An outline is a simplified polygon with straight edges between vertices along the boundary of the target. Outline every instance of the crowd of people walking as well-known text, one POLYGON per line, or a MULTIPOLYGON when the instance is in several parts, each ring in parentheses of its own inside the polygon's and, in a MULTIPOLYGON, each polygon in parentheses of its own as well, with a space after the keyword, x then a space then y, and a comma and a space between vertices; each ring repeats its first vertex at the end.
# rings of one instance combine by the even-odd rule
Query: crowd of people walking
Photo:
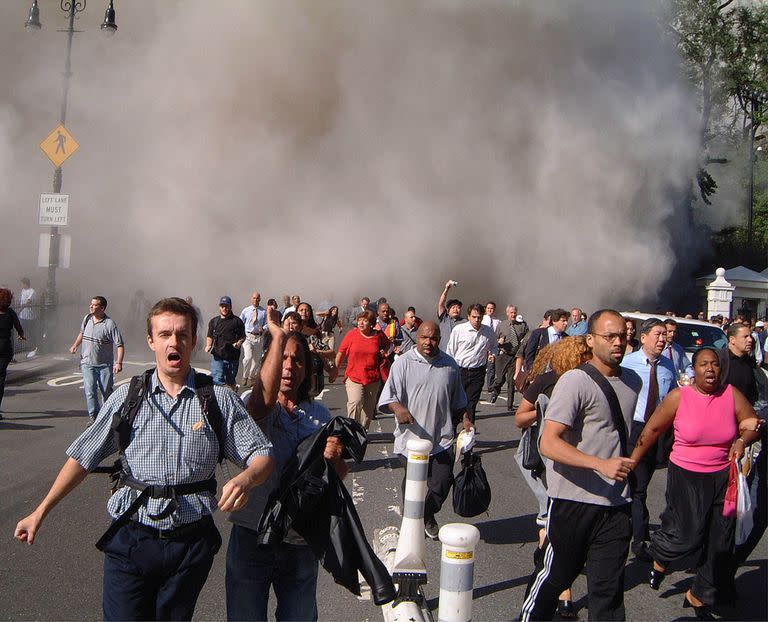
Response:
MULTIPOLYGON (((760 410, 768 398, 761 322, 752 325, 743 317, 724 323, 725 348, 701 347, 689 354, 674 341, 677 322, 666 313, 639 322, 616 311, 553 308, 531 326, 513 303, 504 307, 504 318, 497 318, 495 301, 464 302, 450 296, 458 283, 448 280, 433 310, 420 317, 412 306, 400 315, 384 297, 374 303, 366 296, 346 312, 331 304, 317 309, 297 295, 268 300, 264 308, 259 290, 237 315, 230 295, 220 296, 218 313, 205 323, 190 299, 164 298, 147 311, 147 336, 157 362, 139 395, 131 450, 115 444, 113 425, 134 398, 134 381, 113 391, 113 375, 121 371, 126 346, 117 324, 106 314, 107 298, 94 295, 70 351, 80 351, 90 426, 70 447, 67 461, 48 495, 32 514, 19 522, 15 537, 31 544, 46 514, 112 451, 121 451, 123 494, 109 503, 115 533, 105 537, 105 618, 190 617, 219 545, 209 519, 215 505, 210 482, 217 459, 227 458, 245 470, 228 483, 218 507, 235 513, 227 557, 227 613, 229 619, 265 619, 270 585, 274 587, 280 619, 316 619, 317 555, 295 531, 264 549, 259 520, 281 487, 281 477, 304 440, 331 424, 331 415, 317 398, 324 386, 343 376, 347 399, 346 415, 363 439, 377 413, 394 415, 394 452, 404 457, 409 437, 432 441, 424 516, 426 537, 437 539, 439 513, 452 485, 456 433, 478 427, 477 406, 484 392, 494 404, 504 391, 510 415, 529 440, 524 449, 540 452, 538 466, 531 467, 521 445, 515 458, 531 492, 539 533, 533 567, 518 619, 576 618, 572 585, 582 569, 586 572, 590 620, 624 620, 624 568, 630 552, 648 568, 648 586, 656 591, 671 568, 696 569, 682 606, 692 607, 698 619, 712 619, 716 609, 737 599, 733 576, 765 531, 765 430, 760 410), (750 465, 749 481, 756 493, 753 533, 736 547, 735 518, 723 512, 733 462, 741 460, 750 465), (117 557, 135 562, 134 539, 142 538, 145 563, 157 563, 170 553, 163 541, 183 542, 173 554, 180 556, 168 583, 135 578, 143 571, 116 565, 117 557), (667 465, 666 507, 657 530, 650 529, 647 490, 656 469, 667 465), (201 467, 184 473, 160 472, 153 443, 158 437, 201 467), (180 408, 193 430, 206 430, 206 446, 174 440, 173 428, 147 423, 169 418, 180 408), (197 352, 198 325, 205 326, 204 349, 211 356, 212 389, 200 397, 207 382, 194 373, 190 361, 197 352), (212 426, 211 402, 222 420, 212 426)), ((0 288, 0 401, 13 329, 24 339, 24 326, 11 306, 11 292, 0 288)), ((346 476, 349 454, 339 436, 330 436, 322 452, 340 478, 346 476)))

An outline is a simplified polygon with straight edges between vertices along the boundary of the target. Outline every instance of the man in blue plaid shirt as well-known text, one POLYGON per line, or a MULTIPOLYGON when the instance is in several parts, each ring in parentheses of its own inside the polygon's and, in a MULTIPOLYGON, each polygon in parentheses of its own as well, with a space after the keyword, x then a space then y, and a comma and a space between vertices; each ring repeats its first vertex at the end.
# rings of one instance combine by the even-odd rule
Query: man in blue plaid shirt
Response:
MULTIPOLYGON (((109 500, 108 511, 118 528, 102 545, 105 553, 103 611, 105 620, 154 619, 190 619, 222 539, 211 518, 217 504, 211 490, 146 499, 128 521, 126 514, 141 492, 129 485, 119 488, 109 500)), ((163 486, 189 488, 200 482, 213 484, 220 443, 195 391, 195 373, 190 362, 196 344, 197 316, 193 307, 180 298, 166 298, 154 305, 148 317, 148 346, 154 351, 157 364, 133 423, 132 440, 124 452, 131 478, 159 489, 163 486)), ((223 456, 244 470, 225 484, 217 507, 230 513, 245 506, 249 491, 264 482, 272 471, 271 445, 234 392, 224 386, 214 386, 214 394, 222 415, 223 456)), ((32 545, 43 520, 56 504, 84 480, 88 473, 117 450, 112 429, 113 414, 117 413, 128 395, 128 385, 121 386, 107 400, 94 423, 66 450, 69 457, 46 497, 34 512, 19 522, 14 535, 21 541, 32 545)))

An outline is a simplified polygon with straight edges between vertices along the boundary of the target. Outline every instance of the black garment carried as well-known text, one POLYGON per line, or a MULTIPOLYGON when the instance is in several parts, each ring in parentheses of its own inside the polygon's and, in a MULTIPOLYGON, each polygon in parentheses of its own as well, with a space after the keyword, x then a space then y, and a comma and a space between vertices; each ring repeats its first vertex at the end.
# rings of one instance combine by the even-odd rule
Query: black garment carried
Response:
POLYGON ((481 462, 481 457, 470 450, 462 458, 462 471, 454 477, 453 498, 453 509, 456 514, 463 517, 474 517, 488 510, 491 500, 491 489, 481 462))
MULTIPOLYGON (((161 520, 171 515, 178 507, 177 496, 203 492, 216 493, 217 483, 215 477, 191 483, 163 486, 147 484, 133 477, 130 467, 125 457, 125 452, 132 439, 133 433, 133 424, 139 409, 148 392, 150 381, 155 369, 151 368, 140 375, 132 377, 126 399, 114 415, 111 428, 115 445, 118 449, 118 458, 111 467, 96 467, 92 472, 109 473, 113 482, 113 492, 125 485, 140 491, 139 495, 121 515, 115 520, 95 545, 102 551, 107 543, 123 525, 127 523, 148 498, 162 498, 171 500, 168 505, 159 515, 149 515, 156 520, 161 520)), ((219 447, 217 460, 220 464, 224 458, 223 417, 214 392, 213 380, 209 375, 195 372, 195 388, 203 413, 216 436, 219 447)))
POLYGON ((299 444, 295 455, 284 469, 279 487, 270 497, 259 524, 259 544, 280 543, 291 528, 301 535, 335 581, 356 595, 360 595, 358 570, 370 586, 375 605, 382 605, 395 599, 396 592, 390 575, 369 544, 352 499, 331 462, 323 457, 328 436, 337 436, 345 446, 345 457, 351 457, 357 462, 362 461, 367 443, 365 431, 359 423, 346 417, 335 417, 322 428, 299 444))

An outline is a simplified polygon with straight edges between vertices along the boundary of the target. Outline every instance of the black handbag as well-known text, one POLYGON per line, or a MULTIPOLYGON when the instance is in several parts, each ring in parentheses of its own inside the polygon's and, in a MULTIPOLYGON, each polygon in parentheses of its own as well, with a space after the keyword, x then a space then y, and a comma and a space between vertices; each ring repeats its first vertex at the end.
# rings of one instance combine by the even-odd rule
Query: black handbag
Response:
POLYGON ((523 468, 531 471, 534 478, 545 471, 545 465, 539 449, 539 434, 543 420, 545 411, 548 404, 548 400, 545 395, 540 395, 536 402, 537 419, 534 423, 523 431, 520 442, 523 468))
POLYGON ((469 451, 462 458, 462 471, 454 478, 453 495, 453 509, 456 514, 463 517, 474 517, 488 510, 491 500, 491 489, 481 462, 481 457, 469 451))

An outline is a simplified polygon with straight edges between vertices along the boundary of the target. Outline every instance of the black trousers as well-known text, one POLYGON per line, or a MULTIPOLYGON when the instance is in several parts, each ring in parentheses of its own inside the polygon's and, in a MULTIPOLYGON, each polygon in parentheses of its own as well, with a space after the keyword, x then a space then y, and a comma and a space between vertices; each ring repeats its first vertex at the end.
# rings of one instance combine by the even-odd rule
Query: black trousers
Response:
POLYGON ((103 609, 104 620, 191 620, 198 597, 208 576, 214 557, 222 543, 220 535, 212 520, 198 532, 178 539, 160 539, 131 522, 121 527, 104 548, 103 609))
MULTIPOLYGON (((633 537, 632 550, 636 551, 641 548, 644 542, 648 541, 650 537, 649 528, 649 513, 647 507, 647 493, 648 487, 657 465, 657 451, 653 447, 637 465, 630 475, 632 488, 632 525, 633 537)), ((631 454, 646 423, 633 421, 628 446, 628 454, 631 454)))
POLYGON ((495 374, 496 368, 495 364, 487 364, 486 377, 485 385, 488 391, 492 391, 493 387, 495 384, 495 374))
POLYGON ((0 354, 0 404, 1 406, 4 395, 5 386, 7 374, 7 369, 11 360, 12 360, 13 354, 12 353, 8 354, 0 354))
POLYGON ((715 473, 704 473, 689 471, 670 462, 667 473, 666 507, 661 516, 661 527, 651 537, 650 555, 664 567, 683 565, 688 566, 691 554, 699 557, 695 562, 697 570, 691 589, 693 594, 707 605, 731 602, 736 594, 733 583, 734 569, 734 541, 735 519, 723 517, 722 510, 729 477, 729 467, 715 473))
MULTIPOLYGON (((441 508, 448 496, 454 481, 453 471, 454 463, 454 453, 453 448, 430 456, 429 460, 427 480, 427 490, 424 508, 424 519, 433 519, 435 515, 441 508)), ((400 454, 400 461, 404 468, 401 489, 403 500, 405 497, 405 490, 407 471, 407 457, 400 454)))
POLYGON ((497 395, 501 393, 501 389, 506 381, 507 386, 507 399, 508 409, 512 411, 515 389, 514 378, 516 357, 500 352, 495 361, 495 381, 491 389, 497 395))
MULTIPOLYGON (((461 376, 462 382, 468 401, 467 409, 471 422, 475 423, 475 417, 476 407, 481 395, 486 371, 486 365, 474 368, 461 368, 461 376)), ((460 422, 460 420, 453 422, 455 428, 460 422)))
POLYGON ((523 622, 534 620, 552 620, 557 607, 558 598, 562 591, 571 586, 581 571, 586 567, 589 620, 624 620, 624 568, 628 553, 631 534, 631 514, 629 504, 618 506, 602 506, 561 499, 551 499, 547 527, 547 543, 541 560, 534 572, 519 618, 523 622))

